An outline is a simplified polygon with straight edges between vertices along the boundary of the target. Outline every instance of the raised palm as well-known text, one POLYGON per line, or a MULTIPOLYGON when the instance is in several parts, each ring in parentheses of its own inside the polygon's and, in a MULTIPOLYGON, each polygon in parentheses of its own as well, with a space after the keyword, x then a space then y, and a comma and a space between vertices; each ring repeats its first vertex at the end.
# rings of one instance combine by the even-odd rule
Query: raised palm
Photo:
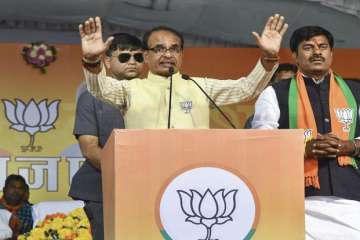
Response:
POLYGON ((261 36, 257 33, 253 32, 254 37, 256 38, 256 42, 258 46, 263 52, 264 56, 277 56, 278 53, 280 49, 283 36, 288 28, 288 24, 284 23, 284 17, 277 14, 274 14, 276 15, 270 17, 267 22, 261 36))
POLYGON ((81 38, 81 46, 82 48, 83 56, 88 59, 93 59, 97 58, 106 51, 109 47, 113 38, 109 37, 104 43, 102 36, 102 32, 101 21, 99 17, 96 17, 95 20, 93 18, 89 18, 84 24, 80 24, 79 27, 79 31, 81 38))

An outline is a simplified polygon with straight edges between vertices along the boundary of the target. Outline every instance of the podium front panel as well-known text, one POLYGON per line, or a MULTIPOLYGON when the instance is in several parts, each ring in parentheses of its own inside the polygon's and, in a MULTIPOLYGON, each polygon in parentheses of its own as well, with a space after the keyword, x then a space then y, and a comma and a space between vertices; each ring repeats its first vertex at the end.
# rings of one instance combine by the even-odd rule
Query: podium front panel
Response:
POLYGON ((263 239, 293 239, 304 239, 304 171, 303 163, 304 139, 302 130, 213 130, 115 130, 103 151, 102 170, 103 180, 105 239, 148 240, 193 240, 202 239, 206 240, 263 239))

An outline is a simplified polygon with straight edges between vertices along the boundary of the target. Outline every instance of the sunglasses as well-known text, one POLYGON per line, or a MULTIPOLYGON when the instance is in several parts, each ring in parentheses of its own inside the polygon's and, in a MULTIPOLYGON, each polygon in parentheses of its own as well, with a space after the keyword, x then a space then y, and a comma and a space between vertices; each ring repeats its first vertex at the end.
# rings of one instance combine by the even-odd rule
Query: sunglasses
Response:
POLYGON ((133 56, 134 60, 139 63, 142 63, 144 61, 143 54, 141 53, 129 54, 131 53, 122 53, 118 55, 118 59, 120 63, 125 63, 129 61, 132 56, 133 56))

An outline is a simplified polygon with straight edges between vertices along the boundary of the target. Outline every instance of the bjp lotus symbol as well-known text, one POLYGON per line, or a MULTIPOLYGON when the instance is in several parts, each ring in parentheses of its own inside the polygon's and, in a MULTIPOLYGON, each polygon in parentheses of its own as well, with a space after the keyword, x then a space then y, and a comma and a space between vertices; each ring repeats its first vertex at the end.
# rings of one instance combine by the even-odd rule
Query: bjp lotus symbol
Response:
POLYGON ((352 121, 353 123, 353 110, 350 108, 336 108, 335 110, 336 116, 339 122, 343 123, 344 124, 343 129, 344 132, 350 132, 352 121))
POLYGON ((206 236, 203 240, 211 240, 212 228, 216 223, 220 225, 233 220, 231 215, 234 211, 236 207, 236 195, 238 190, 231 190, 225 194, 224 189, 221 189, 214 193, 208 188, 203 195, 195 190, 190 190, 190 193, 182 190, 177 190, 180 200, 181 208, 184 214, 187 216, 185 220, 186 222, 190 222, 194 224, 201 225, 205 226, 207 231, 206 236))
POLYGON ((10 124, 10 128, 20 132, 25 132, 29 134, 30 138, 30 143, 25 147, 33 147, 35 139, 35 134, 39 132, 46 132, 50 130, 55 128, 54 124, 58 117, 58 109, 60 100, 55 100, 48 104, 46 98, 37 103, 32 98, 26 105, 22 100, 16 99, 14 104, 12 101, 6 100, 2 100, 5 108, 5 113, 6 117, 10 124))

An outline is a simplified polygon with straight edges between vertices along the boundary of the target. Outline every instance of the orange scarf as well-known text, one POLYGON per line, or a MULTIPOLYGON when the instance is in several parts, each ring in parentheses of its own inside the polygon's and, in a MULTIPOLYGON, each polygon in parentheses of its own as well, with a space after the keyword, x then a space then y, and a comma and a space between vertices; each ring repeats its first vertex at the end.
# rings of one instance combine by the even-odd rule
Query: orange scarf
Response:
MULTIPOLYGON (((351 91, 343 79, 339 76, 335 76, 331 70, 330 71, 329 112, 330 110, 331 126, 332 132, 341 139, 354 139, 355 131, 357 116, 357 105, 351 91)), ((315 136, 317 136, 317 128, 312 108, 307 92, 302 73, 298 72, 296 76, 296 80, 293 78, 290 85, 289 100, 289 122, 290 128, 301 128, 305 129, 305 141, 308 141, 315 136)), ((305 186, 307 187, 311 186, 320 189, 320 186, 318 174, 318 159, 305 159, 304 163, 305 179, 305 186)), ((356 163, 352 158, 346 156, 342 156, 337 158, 339 166, 343 166, 352 165, 357 168, 356 163)))
POLYGON ((0 204, 2 204, 6 210, 7 210, 13 214, 9 220, 9 227, 13 230, 11 231, 16 231, 19 227, 21 223, 21 222, 18 216, 17 215, 18 210, 22 207, 23 204, 22 203, 18 205, 14 206, 8 205, 5 200, 6 199, 2 198, 0 200, 0 204))
POLYGON ((18 204, 20 205, 12 206, 7 204, 4 198, 1 198, 0 200, 0 204, 2 204, 5 208, 7 210, 12 213, 17 213, 18 210, 22 207, 23 203, 18 204))

